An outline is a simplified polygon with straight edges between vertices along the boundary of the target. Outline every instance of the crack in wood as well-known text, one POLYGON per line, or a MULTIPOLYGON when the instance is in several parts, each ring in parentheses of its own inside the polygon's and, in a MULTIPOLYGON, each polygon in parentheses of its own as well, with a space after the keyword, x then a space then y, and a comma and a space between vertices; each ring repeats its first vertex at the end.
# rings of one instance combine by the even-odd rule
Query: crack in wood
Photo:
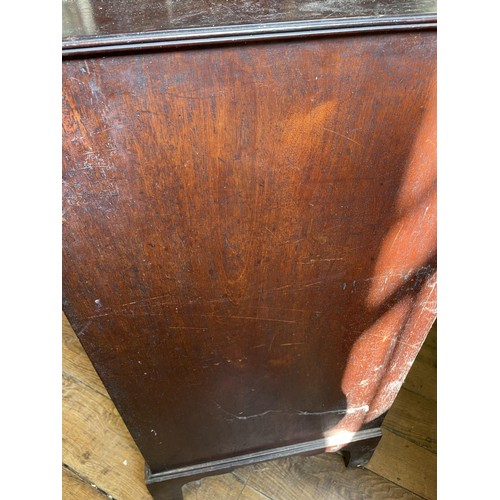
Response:
POLYGON ((67 470, 71 474, 79 480, 96 490, 110 500, 117 500, 117 499, 95 484, 91 482, 88 478, 67 464, 63 462, 62 464, 63 468, 67 470))

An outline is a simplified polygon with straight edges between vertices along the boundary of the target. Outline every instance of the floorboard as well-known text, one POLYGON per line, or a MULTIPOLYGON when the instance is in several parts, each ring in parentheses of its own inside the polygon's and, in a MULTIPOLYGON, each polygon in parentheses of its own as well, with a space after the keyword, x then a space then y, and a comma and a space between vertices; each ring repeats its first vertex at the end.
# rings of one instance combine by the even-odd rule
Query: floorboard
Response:
POLYGON ((62 471, 62 490, 63 498, 67 500, 78 500, 82 499, 91 500, 105 500, 110 498, 105 492, 100 491, 82 478, 79 477, 68 469, 69 468, 63 466, 62 471))
POLYGON ((432 500, 436 498, 437 479, 436 474, 436 455, 428 450, 400 437, 385 429, 383 436, 372 458, 366 467, 380 476, 385 478, 426 499, 432 500))

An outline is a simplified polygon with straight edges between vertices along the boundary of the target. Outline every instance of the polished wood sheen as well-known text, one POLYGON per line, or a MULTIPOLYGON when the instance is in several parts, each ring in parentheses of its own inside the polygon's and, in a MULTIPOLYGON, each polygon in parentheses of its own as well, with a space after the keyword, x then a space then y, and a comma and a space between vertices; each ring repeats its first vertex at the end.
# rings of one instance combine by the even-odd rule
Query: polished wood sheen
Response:
POLYGON ((179 483, 252 461, 328 449, 349 451, 351 463, 359 464, 373 452, 381 420, 392 403, 436 315, 435 296, 436 247, 435 120, 435 32, 423 30, 203 47, 187 50, 161 50, 65 60, 63 67, 63 206, 63 290, 65 312, 149 466, 148 477, 152 491, 166 479, 179 483))
POLYGON ((381 0, 373 1, 359 0, 289 1, 285 2, 273 0, 248 0, 241 2, 222 0, 173 2, 169 0, 144 2, 121 0, 103 2, 63 1, 63 57, 88 56, 93 54, 141 51, 150 49, 239 43, 248 41, 307 38, 327 35, 334 36, 349 33, 382 32, 436 28, 436 0, 381 0))
POLYGON ((436 7, 435 0, 308 0, 247 0, 240 2, 221 0, 151 0, 147 2, 132 0, 108 0, 104 2, 94 1, 62 0, 62 25, 63 41, 67 44, 71 41, 96 38, 104 39, 112 36, 153 33, 168 30, 207 29, 225 26, 252 26, 255 30, 257 23, 262 28, 279 23, 305 23, 313 21, 325 22, 346 19, 400 18, 409 17, 414 18, 427 16, 435 19, 436 7))

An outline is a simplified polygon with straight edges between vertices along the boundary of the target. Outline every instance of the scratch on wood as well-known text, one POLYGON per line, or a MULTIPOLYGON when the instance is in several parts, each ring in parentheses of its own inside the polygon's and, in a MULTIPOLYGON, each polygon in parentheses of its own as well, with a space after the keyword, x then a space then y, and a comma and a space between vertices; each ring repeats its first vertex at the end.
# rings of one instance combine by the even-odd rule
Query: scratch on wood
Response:
MULTIPOLYGON (((242 319, 252 320, 259 321, 269 321, 273 322, 292 323, 296 323, 296 321, 279 319, 271 318, 253 317, 239 316, 227 316, 227 318, 242 319)), ((215 316, 213 317, 220 318, 226 318, 226 316, 215 316)))
POLYGON ((196 330, 208 330, 208 328, 200 327, 168 327, 168 329, 179 329, 196 330))
POLYGON ((317 285, 322 283, 324 281, 319 281, 315 282, 304 285, 304 289, 305 288, 317 285))
POLYGON ((403 228, 404 224, 405 223, 401 222, 400 227, 392 242, 388 252, 390 254, 394 245, 395 244, 400 233, 403 228))
POLYGON ((301 241, 305 240, 305 238, 299 238, 301 239, 293 240, 289 240, 282 242, 282 244, 295 243, 297 243, 301 241))
POLYGON ((343 138, 360 146, 362 145, 358 142, 350 138, 335 131, 327 128, 323 127, 326 131, 333 133, 343 138))
POLYGON ((391 337, 393 333, 390 333, 383 335, 383 332, 379 333, 373 333, 369 336, 372 336, 380 338, 384 341, 391 339, 391 342, 395 342, 395 343, 403 345, 416 349, 420 348, 420 344, 411 344, 402 340, 396 336, 397 337, 391 337))
POLYGON ((147 302, 161 299, 170 296, 168 295, 160 295, 162 296, 158 296, 144 299, 130 302, 128 303, 121 304, 121 308, 122 307, 130 305, 134 305, 134 304, 147 302))
POLYGON ((83 335, 86 331, 92 322, 92 319, 90 319, 84 326, 84 327, 77 332, 77 336, 83 335))
POLYGON ((87 319, 93 319, 108 316, 116 313, 110 312, 106 313, 100 314, 99 315, 95 315, 87 317, 87 319))
POLYGON ((220 404, 213 400, 212 401, 221 411, 230 417, 229 421, 237 419, 238 420, 246 420, 260 417, 274 413, 280 413, 292 415, 307 416, 319 416, 329 414, 350 414, 360 412, 367 413, 369 410, 369 406, 365 404, 359 407, 343 409, 331 410, 316 412, 301 410, 280 410, 270 409, 256 414, 244 415, 242 413, 236 414, 230 412, 224 409, 220 404))
POLYGON ((276 334, 274 334, 269 345, 268 352, 271 352, 272 347, 276 336, 276 334))
POLYGON ((164 94, 167 95, 177 98, 183 99, 200 100, 209 99, 214 97, 217 95, 223 95, 226 93, 222 90, 216 93, 212 92, 210 95, 202 96, 193 96, 177 94, 170 92, 165 91, 164 94))
POLYGON ((275 291, 276 291, 288 288, 292 286, 290 283, 289 285, 287 285, 280 287, 272 289, 266 290, 266 292, 275 291))
POLYGON ((342 261, 345 259, 341 258, 322 258, 320 259, 310 259, 307 261, 300 262, 300 264, 305 265, 307 265, 316 262, 327 262, 338 261, 342 261))
POLYGON ((73 77, 69 77, 69 79, 71 79, 78 82, 78 83, 83 85, 83 83, 79 80, 78 79, 73 77))

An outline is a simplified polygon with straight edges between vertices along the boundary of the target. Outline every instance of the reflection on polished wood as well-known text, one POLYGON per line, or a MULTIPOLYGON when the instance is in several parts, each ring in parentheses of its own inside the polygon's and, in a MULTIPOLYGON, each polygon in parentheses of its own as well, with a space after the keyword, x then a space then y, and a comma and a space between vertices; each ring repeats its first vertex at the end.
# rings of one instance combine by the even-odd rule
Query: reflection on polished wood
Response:
POLYGON ((222 0, 185 0, 181 2, 173 0, 150 0, 146 3, 133 0, 109 0, 105 2, 97 2, 89 0, 78 0, 62 3, 63 43, 90 42, 99 43, 99 38, 128 36, 138 34, 150 37, 161 33, 179 30, 197 29, 205 32, 220 31, 220 27, 245 27, 252 26, 252 32, 271 26, 275 30, 278 23, 307 28, 313 23, 332 24, 339 20, 360 19, 368 20, 372 23, 377 19, 420 20, 435 19, 436 7, 436 0, 378 0, 374 2, 370 0, 324 0, 320 3, 314 0, 247 0, 243 2, 229 2, 222 0))

